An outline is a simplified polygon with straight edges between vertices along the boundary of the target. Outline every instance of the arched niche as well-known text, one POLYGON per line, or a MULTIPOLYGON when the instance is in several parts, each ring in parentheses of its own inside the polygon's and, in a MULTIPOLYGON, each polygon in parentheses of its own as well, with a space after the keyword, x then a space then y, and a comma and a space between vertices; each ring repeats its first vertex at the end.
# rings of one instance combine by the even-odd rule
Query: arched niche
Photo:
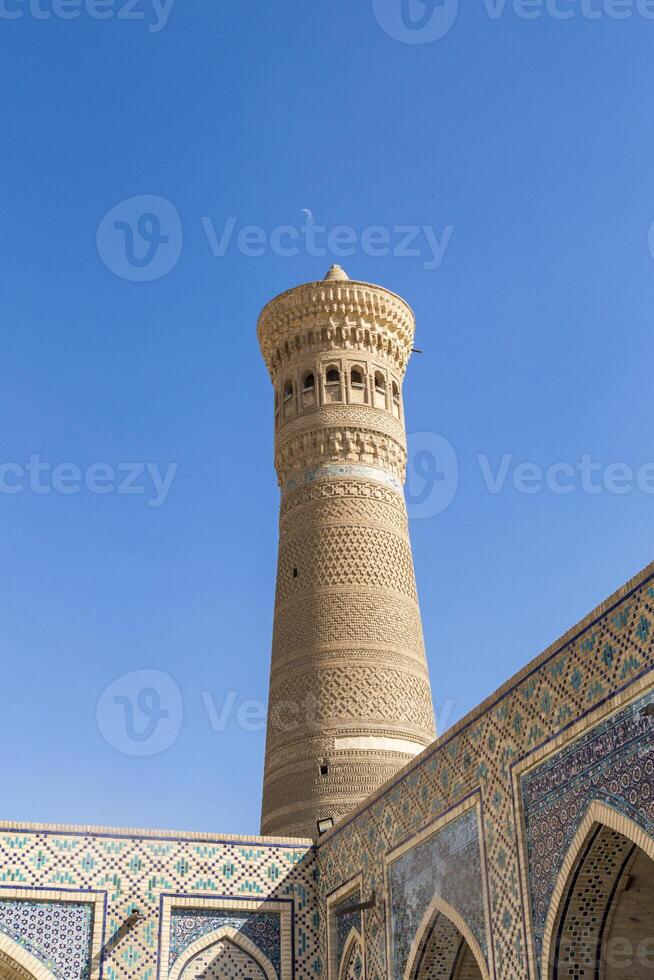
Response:
POLYGON ((339 969, 338 980, 362 980, 365 974, 363 941, 361 936, 357 929, 352 928, 346 941, 339 969))
POLYGON ((488 970, 483 953, 474 935, 461 915, 451 906, 436 896, 422 922, 411 948, 405 973, 404 980, 490 980, 488 970))
POLYGON ((202 937, 191 945, 176 961, 170 971, 169 980, 213 980, 219 976, 222 980, 230 980, 246 974, 252 976, 252 980, 279 980, 274 966, 261 950, 250 940, 232 927, 225 926, 202 937))
POLYGON ((542 980, 567 980, 572 977, 587 977, 591 980, 650 980, 654 974, 654 840, 630 819, 604 803, 595 800, 590 806, 570 847, 557 881, 550 905, 544 935, 541 972, 542 980))

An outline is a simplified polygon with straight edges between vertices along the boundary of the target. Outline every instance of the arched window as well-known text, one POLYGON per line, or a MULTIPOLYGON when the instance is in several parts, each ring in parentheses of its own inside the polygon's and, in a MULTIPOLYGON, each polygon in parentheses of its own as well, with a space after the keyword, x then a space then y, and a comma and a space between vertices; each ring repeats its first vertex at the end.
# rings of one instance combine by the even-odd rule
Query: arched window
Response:
POLYGON ((284 385, 284 390, 283 388, 284 396, 284 401, 286 402, 293 398, 293 383, 291 380, 287 380, 284 385))
POLYGON ((327 367, 325 374, 325 400, 328 402, 340 402, 342 397, 341 377, 340 372, 337 366, 332 365, 327 367))
POLYGON ((375 372, 375 390, 381 393, 386 393, 386 380, 384 376, 381 372, 375 372))
POLYGON ((392 394, 394 402, 398 405, 400 396, 398 383, 394 381, 392 383, 392 394))
POLYGON ((364 384, 364 379, 362 371, 358 368, 353 368, 351 372, 351 383, 352 387, 357 388, 363 388, 364 384))
POLYGON ((306 392, 309 391, 313 391, 315 387, 315 377, 313 373, 309 373, 304 376, 302 386, 302 390, 306 392))

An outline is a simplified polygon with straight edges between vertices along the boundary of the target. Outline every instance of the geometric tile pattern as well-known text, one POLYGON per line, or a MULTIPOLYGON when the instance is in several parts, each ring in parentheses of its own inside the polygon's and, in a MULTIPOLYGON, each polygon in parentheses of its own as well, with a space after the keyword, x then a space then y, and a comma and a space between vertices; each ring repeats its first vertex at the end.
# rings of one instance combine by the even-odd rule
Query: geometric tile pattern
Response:
POLYGON ((236 913, 228 911, 223 912, 215 910, 186 908, 182 909, 173 908, 171 914, 170 948, 169 957, 170 966, 191 945, 200 938, 225 926, 231 927, 252 941, 271 962, 275 968, 278 977, 281 977, 281 925, 279 913, 236 913))
POLYGON ((455 908, 466 920, 482 949, 486 950, 486 944, 480 846, 476 808, 472 809, 452 821, 431 837, 407 851, 389 864, 388 875, 391 920, 390 924, 392 957, 391 976, 398 980, 402 980, 408 961, 410 949, 435 895, 439 896, 455 908))
POLYGON ((338 914, 341 909, 346 909, 361 903, 361 897, 360 890, 358 889, 332 907, 332 912, 336 921, 336 962, 341 969, 343 954, 353 928, 362 936, 362 912, 345 912, 345 914, 338 914))
POLYGON ((537 954, 539 958, 549 904, 564 858, 591 801, 603 801, 638 824, 654 837, 654 723, 642 714, 647 705, 654 703, 654 695, 648 694, 598 725, 592 730, 522 777, 521 784, 525 815, 532 917, 537 954))
POLYGON ((92 904, 69 902, 14 900, 0 900, 0 932, 12 939, 43 963, 53 975, 61 980, 86 980, 89 974, 91 951, 91 938, 94 908, 92 904))
POLYGON ((275 898, 292 903, 294 918, 294 955, 297 980, 314 977, 320 962, 318 923, 315 912, 316 867, 314 851, 303 842, 293 845, 254 838, 231 839, 203 834, 174 835, 163 832, 47 829, 0 824, 0 885, 24 888, 92 890, 106 894, 107 914, 104 943, 119 930, 136 906, 145 915, 110 953, 104 967, 104 980, 157 980, 161 896, 165 894, 230 896, 251 901, 275 898))
MULTIPOLYGON (((485 895, 492 931, 488 941, 491 975, 502 980, 524 980, 529 971, 524 911, 530 897, 523 895, 520 867, 520 841, 522 837, 512 779, 513 767, 574 727, 577 736, 590 712, 609 709, 611 700, 628 693, 636 682, 644 683, 654 667, 654 566, 649 567, 464 719, 447 732, 415 762, 319 843, 321 901, 359 873, 363 872, 363 894, 386 894, 385 861, 391 851, 476 793, 480 793, 483 828, 482 850, 488 891, 485 895)), ((383 980, 390 975, 387 962, 387 914, 385 904, 381 903, 365 914, 367 980, 383 980)))

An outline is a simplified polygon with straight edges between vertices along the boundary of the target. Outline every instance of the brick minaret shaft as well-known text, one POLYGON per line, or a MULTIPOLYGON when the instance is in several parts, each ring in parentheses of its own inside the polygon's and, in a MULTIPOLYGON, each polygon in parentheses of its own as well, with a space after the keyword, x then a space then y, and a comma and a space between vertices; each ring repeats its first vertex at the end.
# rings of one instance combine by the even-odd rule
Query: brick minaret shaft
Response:
POLYGON ((434 719, 403 490, 406 460, 402 383, 412 346, 415 325, 412 311, 402 299, 382 287, 349 280, 344 271, 335 265, 323 281, 298 286, 273 299, 260 314, 257 333, 275 392, 275 464, 281 489, 280 535, 261 830, 266 835, 316 837, 318 820, 343 817, 435 739, 434 719))

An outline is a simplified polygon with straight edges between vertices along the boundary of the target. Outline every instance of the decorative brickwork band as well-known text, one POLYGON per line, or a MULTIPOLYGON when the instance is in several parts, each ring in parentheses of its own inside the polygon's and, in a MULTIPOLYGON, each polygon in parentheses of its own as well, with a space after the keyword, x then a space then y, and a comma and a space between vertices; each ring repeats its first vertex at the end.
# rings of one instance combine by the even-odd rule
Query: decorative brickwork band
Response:
POLYGON ((267 304, 259 319, 258 336, 275 390, 275 464, 282 493, 280 536, 261 832, 315 836, 318 820, 340 819, 434 740, 434 720, 403 491, 406 463, 406 439, 403 420, 402 381, 413 343, 414 317, 404 301, 381 287, 349 281, 342 270, 331 270, 326 281, 299 286, 267 304))

